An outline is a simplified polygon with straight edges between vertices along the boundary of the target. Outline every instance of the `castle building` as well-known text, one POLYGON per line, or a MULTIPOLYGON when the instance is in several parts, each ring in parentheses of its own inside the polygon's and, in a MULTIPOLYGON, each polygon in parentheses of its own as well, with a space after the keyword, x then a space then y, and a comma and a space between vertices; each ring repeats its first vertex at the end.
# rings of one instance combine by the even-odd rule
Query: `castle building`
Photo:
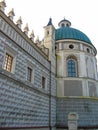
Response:
POLYGON ((34 42, 34 32, 32 31, 28 36, 29 28, 27 23, 23 30, 21 29, 22 21, 21 16, 14 24, 13 19, 15 14, 13 9, 6 15, 4 11, 6 4, 4 0, 0 4, 0 130, 98 130, 98 87, 97 66, 97 62, 96 57, 97 51, 93 44, 88 37, 84 33, 77 29, 71 27, 71 22, 65 19, 61 20, 58 25, 59 27, 56 29, 52 23, 52 19, 50 17, 48 24, 44 28, 44 40, 40 41, 38 37, 34 42))

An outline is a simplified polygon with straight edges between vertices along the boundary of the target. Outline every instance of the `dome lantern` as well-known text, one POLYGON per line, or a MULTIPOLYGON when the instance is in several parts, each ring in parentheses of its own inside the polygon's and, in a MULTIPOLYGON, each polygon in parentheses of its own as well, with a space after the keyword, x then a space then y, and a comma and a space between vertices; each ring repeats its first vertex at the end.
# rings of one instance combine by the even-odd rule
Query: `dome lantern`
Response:
POLYGON ((71 26, 71 22, 67 20, 65 18, 59 22, 58 26, 61 27, 67 27, 71 26))
POLYGON ((89 43, 89 44, 93 44, 92 43, 86 34, 85 34, 79 30, 74 28, 70 27, 71 26, 71 22, 67 20, 64 18, 64 19, 60 21, 58 25, 60 28, 56 29, 55 35, 55 39, 56 41, 59 40, 70 39, 73 40, 71 39, 75 40, 78 40, 89 43))

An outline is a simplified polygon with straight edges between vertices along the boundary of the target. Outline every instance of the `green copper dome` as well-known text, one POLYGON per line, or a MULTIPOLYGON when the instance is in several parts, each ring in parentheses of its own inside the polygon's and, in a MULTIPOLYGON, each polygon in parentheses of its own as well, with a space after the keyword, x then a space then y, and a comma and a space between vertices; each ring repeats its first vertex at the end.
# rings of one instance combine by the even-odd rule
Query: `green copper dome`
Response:
POLYGON ((78 40, 86 42, 90 44, 92 44, 89 38, 82 32, 76 29, 70 27, 71 23, 67 20, 63 19, 65 20, 62 20, 59 24, 60 28, 58 29, 56 29, 55 36, 55 40, 58 41, 56 40, 70 39, 78 40))

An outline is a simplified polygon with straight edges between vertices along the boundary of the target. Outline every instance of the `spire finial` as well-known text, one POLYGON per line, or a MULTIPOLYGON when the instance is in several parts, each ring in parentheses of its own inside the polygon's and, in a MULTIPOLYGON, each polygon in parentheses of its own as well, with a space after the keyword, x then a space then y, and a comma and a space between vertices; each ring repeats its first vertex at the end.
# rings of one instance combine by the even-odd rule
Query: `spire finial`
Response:
POLYGON ((15 15, 13 7, 9 13, 8 12, 8 16, 12 21, 13 19, 13 18, 15 15))
POLYGON ((39 44, 39 37, 38 35, 35 42, 38 44, 39 44))
POLYGON ((23 30, 26 35, 28 35, 29 27, 28 29, 28 24, 27 22, 23 30))
POLYGON ((0 3, 0 9, 3 13, 4 12, 6 5, 5 0, 1 0, 0 3))
POLYGON ((34 31, 32 30, 29 36, 30 36, 30 38, 34 43, 34 36, 35 38, 34 31))
POLYGON ((50 16, 48 24, 47 25, 47 26, 52 25, 52 18, 50 16))
POLYGON ((16 25, 20 28, 21 28, 22 22, 22 20, 21 15, 16 22, 16 25))

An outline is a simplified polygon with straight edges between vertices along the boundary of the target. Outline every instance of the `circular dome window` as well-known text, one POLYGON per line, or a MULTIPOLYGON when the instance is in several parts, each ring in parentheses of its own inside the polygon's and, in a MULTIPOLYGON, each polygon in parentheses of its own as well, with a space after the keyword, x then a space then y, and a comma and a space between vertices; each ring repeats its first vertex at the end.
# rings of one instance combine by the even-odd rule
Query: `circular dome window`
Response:
POLYGON ((71 44, 70 46, 69 44, 69 48, 72 49, 75 47, 71 44))
POLYGON ((87 52, 90 53, 89 47, 88 49, 87 47, 87 52))

